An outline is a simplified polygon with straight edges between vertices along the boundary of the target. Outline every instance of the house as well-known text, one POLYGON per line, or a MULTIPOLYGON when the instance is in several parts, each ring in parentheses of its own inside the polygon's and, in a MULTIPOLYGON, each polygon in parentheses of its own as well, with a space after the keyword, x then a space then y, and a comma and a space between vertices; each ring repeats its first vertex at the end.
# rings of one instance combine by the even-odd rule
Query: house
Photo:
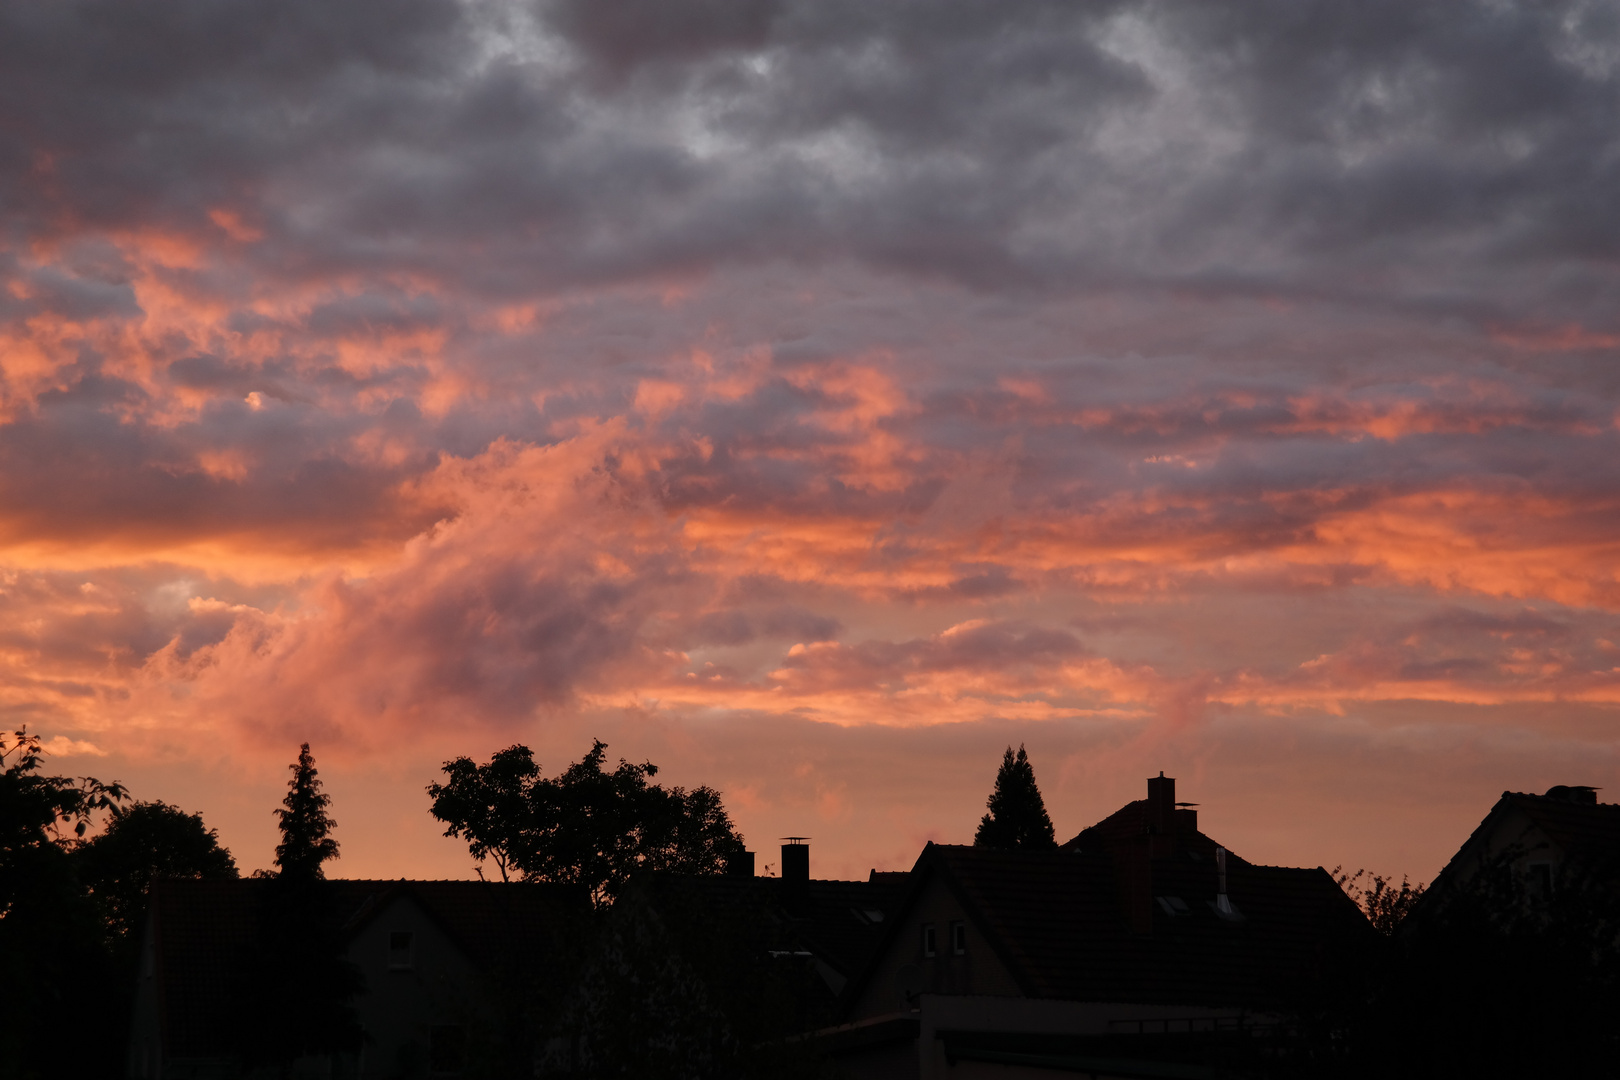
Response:
POLYGON ((851 1077, 1051 1076, 1078 1070, 1101 1076, 1194 1075, 1275 1052, 1279 1018, 1312 998, 1347 950, 1368 946, 1375 932, 1325 870, 1259 866, 1242 859, 1197 830, 1196 812, 1175 802, 1174 780, 1161 776, 1148 781, 1148 793, 1050 853, 931 844, 924 849, 869 965, 844 991, 845 1024, 821 1032, 821 1042, 851 1077))
POLYGON ((1429 890, 1429 908, 1474 882, 1482 872, 1494 867, 1508 869, 1519 891, 1530 899, 1550 897, 1561 881, 1596 873, 1620 880, 1620 805, 1598 803, 1595 787, 1558 785, 1541 795, 1505 791, 1438 876, 1429 890))
MULTIPOLYGON (((561 948, 558 938, 580 913, 573 897, 543 885, 473 881, 391 881, 339 880, 327 882, 347 957, 360 971, 365 987, 354 1003, 366 1038, 359 1054, 335 1061, 301 1060, 294 1075, 371 1077, 454 1076, 490 1033, 481 1029, 500 1011, 486 1007, 491 990, 531 974, 524 969, 544 966, 561 948)), ((127 1071, 135 1079, 233 1077, 243 1074, 232 1040, 241 998, 244 965, 258 934, 266 880, 170 881, 154 885, 144 933, 127 1071)))
POLYGON ((563 1076, 589 1071, 631 1075, 679 1074, 710 1075, 726 1070, 766 1069, 760 1056, 804 1054, 802 1039, 790 1047, 786 1040, 837 1020, 841 993, 864 968, 883 937, 885 921, 904 891, 909 875, 872 873, 865 882, 811 879, 808 844, 801 837, 784 844, 781 877, 753 877, 751 856, 739 861, 727 875, 652 874, 640 880, 614 904, 592 958, 563 1008, 561 1027, 567 1034, 553 1040, 544 1058, 544 1072, 563 1076))

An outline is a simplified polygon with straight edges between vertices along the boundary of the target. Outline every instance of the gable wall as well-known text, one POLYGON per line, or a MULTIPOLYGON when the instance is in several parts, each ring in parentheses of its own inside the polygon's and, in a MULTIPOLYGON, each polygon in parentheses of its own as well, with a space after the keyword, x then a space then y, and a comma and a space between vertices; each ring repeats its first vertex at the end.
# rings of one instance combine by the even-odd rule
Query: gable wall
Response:
POLYGON ((351 939, 346 957, 361 969, 366 987, 355 1003, 368 1039, 361 1056, 361 1075, 368 1078, 426 1074, 431 1026, 462 1024, 473 1036, 479 1014, 477 976, 469 961, 412 897, 398 895, 351 939), (397 930, 413 934, 411 966, 402 970, 390 967, 390 935, 397 930))
POLYGON ((907 1003, 901 991, 903 983, 930 994, 972 994, 986 996, 1018 996, 1022 993, 1009 971, 992 950, 981 927, 970 921, 962 906, 936 870, 931 873, 916 904, 901 920, 900 929, 874 964, 872 974, 854 1007, 851 1019, 858 1020, 915 1008, 916 1002, 907 1003), (952 952, 950 926, 955 921, 965 921, 967 934, 966 951, 961 957, 952 952), (923 954, 923 925, 932 924, 936 932, 936 956, 930 959, 923 954))
POLYGON ((1458 883, 1471 879, 1484 862, 1512 850, 1518 852, 1512 863, 1516 872, 1524 875, 1531 863, 1551 863, 1555 874, 1564 854, 1532 820, 1515 806, 1504 807, 1498 819, 1488 831, 1474 838, 1454 864, 1458 883))

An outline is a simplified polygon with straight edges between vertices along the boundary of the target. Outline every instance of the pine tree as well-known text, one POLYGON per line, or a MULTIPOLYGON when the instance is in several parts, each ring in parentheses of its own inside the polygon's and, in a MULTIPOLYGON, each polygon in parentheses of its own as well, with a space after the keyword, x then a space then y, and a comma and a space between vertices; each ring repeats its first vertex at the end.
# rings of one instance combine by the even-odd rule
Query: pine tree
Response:
POLYGON ((330 834, 336 824, 327 812, 331 799, 322 790, 308 742, 301 745, 298 761, 289 768, 294 774, 282 807, 273 812, 278 816, 283 839, 275 850, 275 861, 282 874, 294 877, 323 878, 321 864, 337 856, 339 844, 330 834))
POLYGON ((329 835, 335 825, 327 810, 331 800, 322 789, 307 742, 302 745, 282 808, 275 810, 283 837, 274 854, 280 872, 270 876, 259 893, 258 937, 240 969, 238 1048, 247 1071, 273 1065, 287 1078, 298 1059, 358 1053, 364 1036, 352 1001, 365 985, 360 969, 344 958, 343 911, 339 910, 333 883, 325 880, 321 865, 338 854, 338 843, 329 835))
POLYGON ((1056 847, 1053 825, 1048 815, 1025 749, 1021 743, 1015 758, 1011 745, 1007 747, 987 805, 989 812, 983 816, 975 837, 975 846, 1012 850, 1049 850, 1056 847))

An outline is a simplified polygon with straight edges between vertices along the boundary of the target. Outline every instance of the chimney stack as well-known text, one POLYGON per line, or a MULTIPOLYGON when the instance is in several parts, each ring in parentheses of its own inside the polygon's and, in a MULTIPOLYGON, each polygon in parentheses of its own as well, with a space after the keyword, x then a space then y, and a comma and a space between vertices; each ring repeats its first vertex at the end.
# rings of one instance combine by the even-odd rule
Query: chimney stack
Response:
POLYGON ((734 852, 726 858, 726 874, 733 876, 753 877, 755 873, 755 852, 743 850, 734 852))
POLYGON ((781 849, 781 869, 784 902, 790 910, 801 908, 808 902, 809 864, 808 837, 784 837, 781 849))
POLYGON ((1174 832, 1175 792, 1175 778, 1166 778, 1162 770, 1158 777, 1148 779, 1148 818, 1151 832, 1157 834, 1170 834, 1174 832))

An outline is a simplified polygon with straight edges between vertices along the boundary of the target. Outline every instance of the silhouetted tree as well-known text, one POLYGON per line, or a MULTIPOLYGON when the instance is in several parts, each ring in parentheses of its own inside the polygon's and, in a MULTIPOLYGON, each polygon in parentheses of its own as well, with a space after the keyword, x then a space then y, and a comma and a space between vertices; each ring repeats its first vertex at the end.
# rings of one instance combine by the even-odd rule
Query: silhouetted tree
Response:
POLYGON ((126 808, 114 808, 104 832, 79 846, 72 854, 81 880, 96 903, 111 934, 118 939, 134 938, 139 932, 151 883, 159 879, 235 879, 240 875, 230 851, 219 845, 217 830, 207 828, 200 814, 188 814, 177 807, 160 802, 138 802, 126 808))
POLYGON ((983 816, 975 836, 974 845, 1000 849, 1047 850, 1056 846, 1053 824, 1048 815, 1025 749, 1021 743, 1015 756, 1010 744, 1006 749, 987 807, 989 812, 983 816))
POLYGON ((118 975, 96 910, 75 874, 71 853, 96 812, 114 808, 128 796, 121 784, 105 784, 91 777, 43 776, 41 741, 24 728, 0 737, 0 1017, 0 1076, 97 1075, 115 1067, 122 1013, 102 1015, 91 1002, 116 1010, 121 1003, 105 1004, 118 975))
POLYGON ((450 825, 445 835, 466 839, 470 853, 476 860, 492 859, 504 882, 519 871, 515 862, 528 844, 527 835, 530 829, 532 792, 540 780, 540 772, 528 747, 517 744, 495 753, 489 763, 481 766, 465 756, 446 763, 442 768, 449 778, 445 784, 432 783, 427 790, 433 800, 432 815, 450 825))
POLYGON ((1611 852, 1599 858, 1563 863, 1548 893, 1514 866, 1520 851, 1507 851, 1486 864, 1469 880, 1437 883, 1404 921, 1352 1030, 1353 1061, 1362 1075, 1369 1065, 1390 1076, 1612 1076, 1620 1056, 1620 1032, 1613 1019, 1620 1010, 1620 861, 1611 852))
POLYGON ((543 777, 528 748, 518 745, 499 752, 484 766, 464 757, 444 764, 447 782, 429 785, 433 816, 448 824, 445 835, 466 838, 474 858, 493 858, 505 879, 512 871, 527 879, 579 885, 599 907, 610 903, 633 874, 646 869, 696 874, 723 873, 728 858, 743 847, 717 792, 708 787, 667 789, 649 781, 659 771, 653 763, 631 764, 622 760, 613 771, 604 770, 606 744, 596 739, 590 752, 553 779, 543 777))
POLYGON ((1394 881, 1360 868, 1352 875, 1336 865, 1332 873, 1337 882, 1364 913, 1375 929, 1387 936, 1392 936, 1426 893, 1426 887, 1422 882, 1413 887, 1405 875, 1397 888, 1394 881))
POLYGON ((339 844, 330 835, 336 824, 327 812, 331 799, 322 790, 308 743, 302 743, 297 763, 289 767, 294 774, 281 808, 274 811, 279 819, 282 840, 275 850, 275 862, 284 876, 322 878, 321 864, 338 856, 339 844))
POLYGON ((818 1046, 799 1037, 837 1021, 837 1002, 815 967, 803 957, 784 953, 782 914, 768 892, 752 889, 711 889, 690 876, 670 876, 638 880, 602 917, 602 934, 566 999, 542 1063, 541 1075, 575 1078, 641 1076, 766 1080, 804 1080, 827 1075, 827 1061, 818 1046))
POLYGON ((275 848, 278 873, 268 875, 260 893, 259 932, 254 952, 242 966, 239 1049, 247 1066, 273 1065, 285 1076, 298 1058, 358 1052, 363 1035, 351 1000, 365 987, 359 970, 343 957, 345 943, 339 911, 320 865, 338 854, 338 842, 329 835, 335 824, 327 811, 331 798, 323 792, 308 744, 302 745, 282 808, 276 810, 283 840, 275 848))

